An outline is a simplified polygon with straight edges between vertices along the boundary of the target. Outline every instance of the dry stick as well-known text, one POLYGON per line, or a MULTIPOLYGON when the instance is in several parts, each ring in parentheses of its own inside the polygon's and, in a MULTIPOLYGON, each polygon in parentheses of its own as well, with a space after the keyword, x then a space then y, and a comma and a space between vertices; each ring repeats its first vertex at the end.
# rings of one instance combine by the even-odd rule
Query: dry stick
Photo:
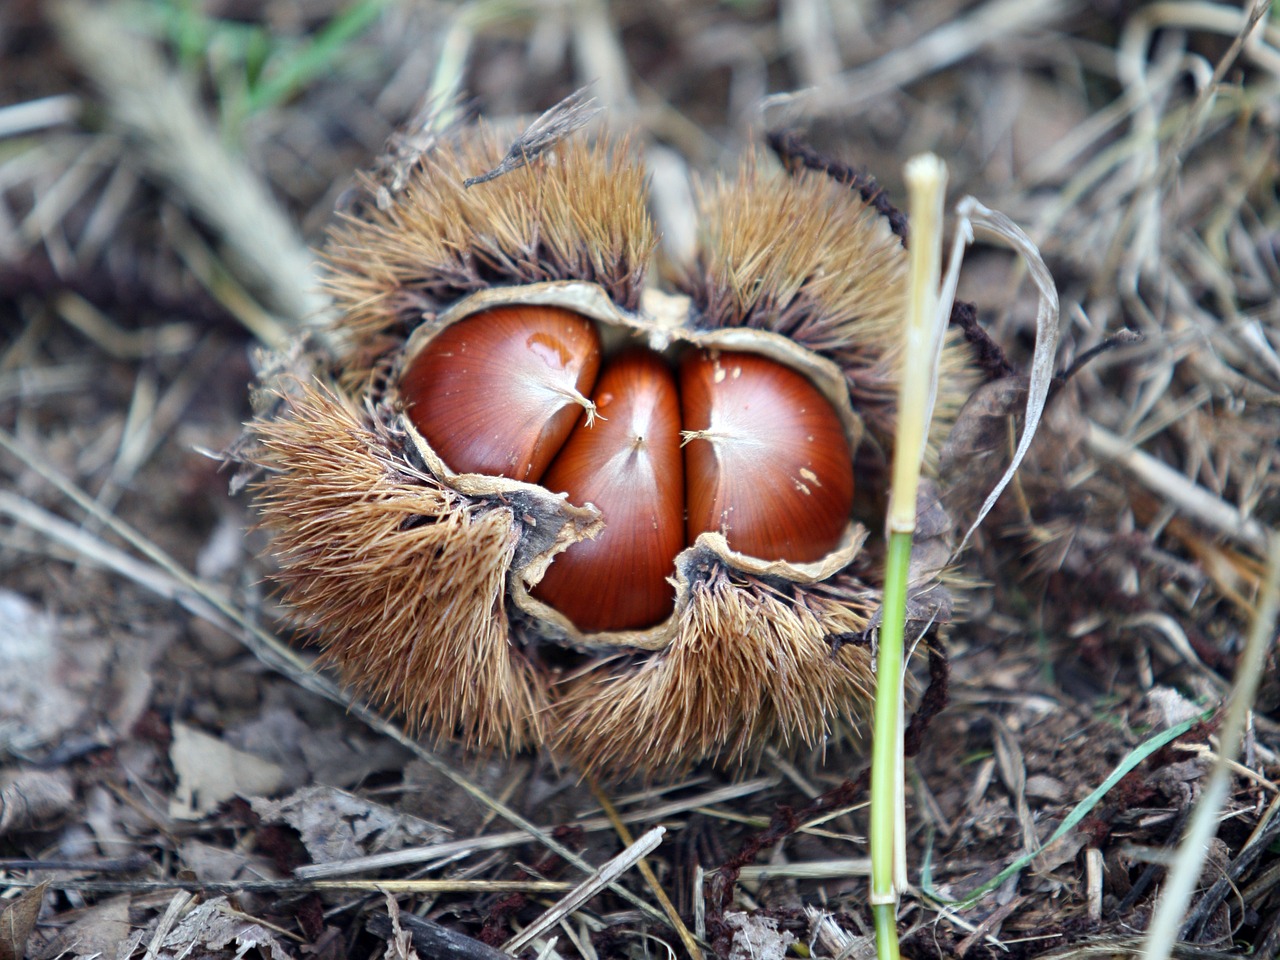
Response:
POLYGON ((1266 540, 1265 529, 1257 520, 1245 517, 1239 510, 1161 461, 1135 448, 1131 443, 1095 424, 1089 422, 1085 436, 1086 444, 1094 455, 1124 467, 1146 486, 1189 516, 1239 543, 1261 552, 1266 540))
MULTIPOLYGON (((104 511, 80 489, 36 457, 6 431, 0 430, 0 447, 14 455, 83 510, 97 519, 168 574, 152 571, 139 561, 126 555, 113 556, 107 565, 117 570, 114 560, 129 561, 131 579, 184 607, 240 640, 265 665, 279 672, 300 686, 348 710, 373 730, 394 740, 468 794, 582 871, 591 874, 594 869, 578 855, 543 830, 491 796, 364 703, 349 696, 332 680, 315 672, 313 668, 286 645, 251 622, 231 602, 190 573, 159 548, 123 521, 104 511)), ((0 496, 0 511, 8 512, 19 522, 30 523, 28 516, 38 508, 14 495, 0 496)), ((613 885, 614 892, 659 923, 667 924, 665 915, 624 887, 613 885)), ((57 523, 45 523, 45 531, 59 540, 57 523)), ((120 553, 103 542, 102 554, 120 553)), ((47 520, 65 524, 61 519, 47 514, 47 520)))
POLYGON ((607 862, 567 894, 550 909, 503 945, 503 951, 514 955, 537 937, 554 926, 614 882, 634 864, 659 845, 666 831, 663 826, 656 826, 648 831, 619 854, 607 862))
POLYGON ((156 960, 165 939, 177 922, 179 917, 186 909, 194 898, 191 894, 184 892, 179 892, 172 898, 163 914, 158 921, 151 940, 144 956, 144 960, 156 960))
POLYGON ((1263 672, 1266 656, 1274 644, 1280 608, 1280 533, 1272 532, 1270 538, 1267 575, 1260 593, 1246 646, 1237 665, 1235 685, 1220 731, 1218 758, 1198 802, 1151 922, 1143 953, 1144 960, 1167 960, 1178 938, 1180 927, 1201 872, 1209 843, 1216 834, 1220 809, 1229 792, 1231 773, 1227 761, 1234 758, 1240 749, 1263 672))
MULTIPOLYGON (((702 952, 694 937, 685 924, 646 860, 641 858, 637 865, 643 877, 670 920, 672 925, 681 939, 692 960, 702 960, 702 952)), ((619 816, 611 801, 592 777, 589 781, 591 791, 613 825, 615 830, 624 843, 629 845, 633 843, 631 834, 619 816)))
MULTIPOLYGON (((1280 808, 1280 796, 1271 804, 1234 860, 1230 862, 1224 872, 1200 898, 1183 922, 1179 938, 1185 942, 1202 931, 1208 920, 1231 892, 1239 890, 1244 875, 1271 846, 1280 834, 1280 820, 1275 816, 1280 808)), ((1255 902, 1247 886, 1241 894, 1246 903, 1255 902)), ((1273 956, 1258 952, 1257 956, 1273 956)))
POLYGON ((844 879, 856 876, 870 876, 871 867, 869 858, 848 858, 778 864, 745 866, 740 869, 738 876, 740 880, 762 881, 767 879, 790 878, 811 880, 834 879, 844 879))
MULTIPOLYGON (((572 889, 572 884, 562 881, 524 880, 502 881, 478 880, 331 880, 324 881, 292 879, 276 880, 209 881, 175 880, 41 880, 54 889, 86 892, 127 893, 137 894, 173 890, 207 894, 266 893, 286 894, 295 893, 356 891, 413 894, 469 893, 481 894, 504 893, 559 893, 572 889)), ((38 883, 8 880, 5 885, 17 887, 36 887, 38 883)), ((38 864, 30 869, 41 869, 38 864)))
POLYGON ((962 17, 946 22, 904 46, 888 51, 878 59, 835 77, 810 92, 800 94, 807 116, 847 116, 871 102, 930 74, 965 59, 984 47, 989 47, 1019 33, 1027 33, 1046 26, 1063 15, 1070 5, 1062 0, 991 0, 962 17))
POLYGON ((60 94, 14 104, 0 109, 0 138, 29 134, 52 127, 71 123, 82 110, 81 98, 72 94, 60 94))
MULTIPOLYGON (((397 918, 401 929, 409 934, 420 957, 434 958, 448 958, 452 960, 510 960, 509 955, 489 946, 481 941, 410 913, 401 912, 397 918)), ((388 941, 392 940, 395 928, 389 913, 378 913, 369 917, 366 927, 372 934, 388 941)))

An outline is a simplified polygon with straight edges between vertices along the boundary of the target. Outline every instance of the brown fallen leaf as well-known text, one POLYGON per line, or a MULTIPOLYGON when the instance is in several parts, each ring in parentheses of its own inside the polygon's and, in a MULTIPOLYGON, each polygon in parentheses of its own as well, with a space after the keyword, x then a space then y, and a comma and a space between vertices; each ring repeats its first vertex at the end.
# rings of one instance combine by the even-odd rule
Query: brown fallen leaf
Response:
POLYGON ((48 885, 46 881, 22 894, 15 900, 6 904, 0 912, 0 960, 21 960, 25 955, 26 944, 37 919, 45 892, 48 885))
POLYGON ((60 818, 71 808, 75 799, 68 777, 64 771, 51 772, 27 770, 10 771, 0 779, 0 835, 27 830, 44 828, 60 818))
POLYGON ((115 956, 121 946, 126 943, 133 929, 129 919, 129 912, 132 898, 125 894, 86 908, 44 945, 30 950, 31 960, 54 960, 61 957, 115 956))

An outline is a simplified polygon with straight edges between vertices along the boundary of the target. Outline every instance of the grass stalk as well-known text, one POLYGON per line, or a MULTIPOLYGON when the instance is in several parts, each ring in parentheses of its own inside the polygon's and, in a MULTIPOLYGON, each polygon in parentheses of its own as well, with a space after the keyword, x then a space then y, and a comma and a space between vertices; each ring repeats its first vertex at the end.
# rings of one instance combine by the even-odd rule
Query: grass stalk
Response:
POLYGON ((1234 687, 1219 730, 1219 748, 1216 762, 1198 800, 1151 921, 1142 954, 1143 960, 1168 960, 1180 936, 1182 924, 1200 879, 1211 841, 1217 833, 1222 808, 1229 795, 1232 772, 1230 765, 1240 750, 1264 671, 1266 658, 1275 641, 1277 622, 1280 617, 1280 534, 1272 533, 1266 575, 1258 598, 1246 647, 1238 661, 1234 687))
POLYGON ((881 627, 878 641, 876 694, 872 745, 869 849, 872 873, 869 901, 873 911, 878 958, 896 960, 899 956, 896 915, 899 891, 905 883, 903 759, 902 755, 904 646, 910 556, 916 521, 916 497, 929 424, 931 384, 934 376, 934 330, 937 322, 941 261, 941 242, 946 170, 939 158, 929 154, 912 158, 904 169, 913 235, 909 261, 907 320, 904 335, 892 485, 887 523, 888 543, 881 627))

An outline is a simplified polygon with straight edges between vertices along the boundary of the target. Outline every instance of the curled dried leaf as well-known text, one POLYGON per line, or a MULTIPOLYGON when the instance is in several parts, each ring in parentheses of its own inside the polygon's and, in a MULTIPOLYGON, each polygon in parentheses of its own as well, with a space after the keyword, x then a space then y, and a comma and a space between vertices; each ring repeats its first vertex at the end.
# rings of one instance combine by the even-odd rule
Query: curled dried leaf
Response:
POLYGON ((1025 457, 1038 427, 1053 379, 1053 367, 1059 335, 1059 300, 1054 280, 1037 247, 1025 233, 1005 215, 990 209, 971 196, 961 200, 957 207, 958 222, 939 306, 941 316, 949 316, 955 296, 964 247, 973 241, 975 227, 1001 240, 1021 256, 1038 291, 1036 341, 1029 378, 1023 428, 1013 457, 1002 475, 981 504, 957 551, 962 551, 977 528, 993 507, 1025 457))

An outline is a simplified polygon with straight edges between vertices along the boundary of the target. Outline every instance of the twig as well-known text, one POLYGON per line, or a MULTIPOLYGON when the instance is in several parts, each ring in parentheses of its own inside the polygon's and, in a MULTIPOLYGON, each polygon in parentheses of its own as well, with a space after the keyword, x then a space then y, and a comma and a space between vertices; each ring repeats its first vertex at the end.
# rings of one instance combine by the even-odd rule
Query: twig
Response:
POLYGON ((560 900, 554 906, 505 944, 502 949, 511 955, 516 953, 613 883, 639 860, 658 846, 666 832, 665 827, 657 826, 647 832, 622 852, 603 865, 560 900))
POLYGON ((1261 552, 1265 543, 1264 529, 1258 521, 1243 516, 1239 510, 1167 465, 1096 424, 1088 423, 1085 441, 1091 452, 1128 470, 1147 487, 1188 515, 1237 542, 1261 552))
MULTIPOLYGON (((429 958, 448 958, 452 960, 510 960, 510 956, 478 940, 407 912, 401 912, 398 917, 399 926, 408 933, 420 955, 429 958)), ((379 913, 371 916, 367 924, 368 931, 388 941, 394 934, 393 921, 388 914, 379 913)), ((388 951, 388 956, 395 956, 388 951)))
POLYGON ((859 108, 938 70, 967 58, 980 49, 994 44, 1012 35, 1043 27, 1064 14, 1070 4, 1062 0, 990 0, 963 17, 947 22, 905 46, 890 50, 876 60, 835 77, 802 98, 810 116, 849 116, 859 108))
POLYGON ((72 94, 60 94, 10 105, 0 109, 0 138, 26 134, 69 123, 75 119, 82 106, 80 98, 72 94))
MULTIPOLYGON (((702 960, 702 951, 662 887, 646 859, 641 858, 636 865, 673 926, 693 960, 702 960)), ((623 843, 630 845, 634 842, 631 834, 622 821, 612 803, 592 779, 590 786, 592 792, 610 820, 623 843)))
POLYGON ((1143 960, 1167 960, 1176 942, 1185 931, 1187 908, 1199 877, 1210 842, 1217 832, 1219 812, 1229 790, 1231 771, 1226 761, 1234 758, 1239 751, 1261 679, 1266 658, 1275 643, 1277 619, 1280 614, 1280 534, 1271 533, 1267 574, 1258 601, 1246 646, 1239 660, 1234 688, 1220 729, 1218 758, 1204 787, 1152 918, 1143 950, 1143 960))
MULTIPOLYGON (((101 893, 149 893, 168 890, 178 890, 203 894, 274 893, 282 894, 331 891, 387 892, 413 894, 470 893, 480 895, 498 893, 557 893, 571 889, 573 884, 561 881, 517 880, 512 881, 467 879, 419 880, 310 880, 306 879, 211 881, 170 879, 166 880, 42 880, 54 889, 101 893)), ((6 880, 6 885, 17 887, 36 887, 36 882, 6 880)))

